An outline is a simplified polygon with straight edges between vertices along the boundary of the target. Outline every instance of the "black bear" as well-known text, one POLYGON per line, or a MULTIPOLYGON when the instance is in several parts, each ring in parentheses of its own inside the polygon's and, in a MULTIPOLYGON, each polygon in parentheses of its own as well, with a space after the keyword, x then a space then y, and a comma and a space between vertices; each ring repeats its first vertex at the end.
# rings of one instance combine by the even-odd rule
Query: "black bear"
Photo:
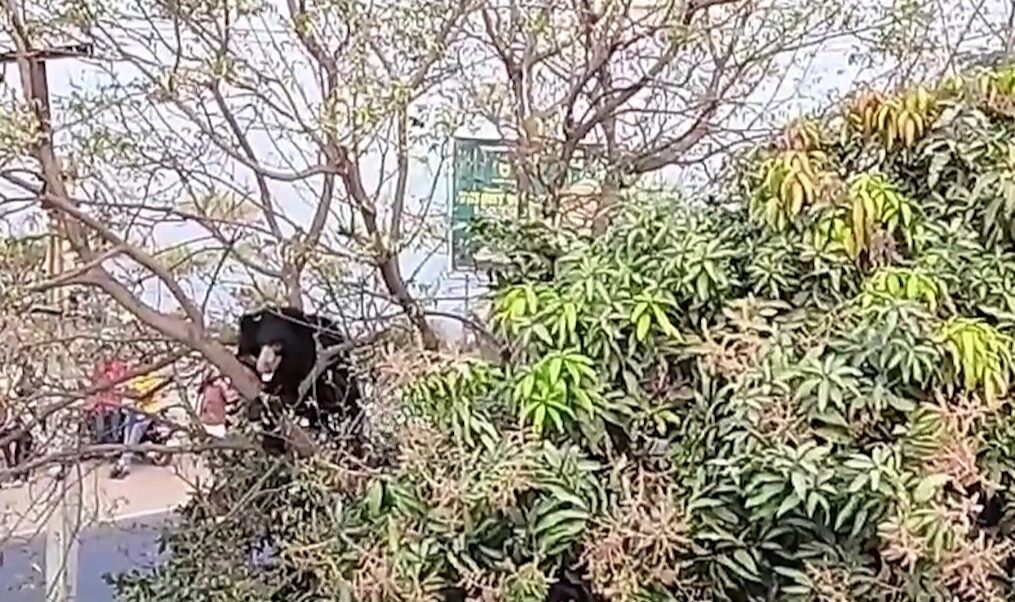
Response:
MULTIPOLYGON (((332 321, 322 316, 308 314, 290 307, 265 309, 240 316, 237 358, 252 369, 262 381, 265 392, 279 397, 285 409, 292 410, 299 424, 327 437, 338 433, 343 423, 357 420, 361 412, 361 396, 358 384, 351 370, 349 355, 346 351, 335 353, 301 393, 301 384, 314 370, 320 351, 342 345, 345 341, 332 321)), ((265 450, 274 453, 283 451, 282 442, 273 436, 267 436, 263 442, 265 450)))

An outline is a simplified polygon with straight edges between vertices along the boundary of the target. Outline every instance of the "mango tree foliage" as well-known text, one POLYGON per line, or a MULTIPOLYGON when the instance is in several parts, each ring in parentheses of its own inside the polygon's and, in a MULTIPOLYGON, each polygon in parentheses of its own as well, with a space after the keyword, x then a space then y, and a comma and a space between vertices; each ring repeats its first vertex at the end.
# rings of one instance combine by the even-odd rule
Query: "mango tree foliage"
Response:
MULTIPOLYGON (((862 92, 832 118, 799 120, 781 137, 745 155, 721 203, 667 205, 634 194, 603 237, 543 237, 546 261, 509 264, 495 293, 489 326, 506 344, 504 363, 465 358, 436 361, 401 387, 402 424, 387 464, 359 469, 339 458, 295 466, 224 465, 221 488, 183 510, 183 525, 167 535, 171 557, 155 569, 118 578, 122 599, 437 600, 455 586, 475 600, 544 600, 549 586, 563 576, 608 600, 1008 600, 1014 595, 1015 433, 1011 393, 1015 328, 1015 251, 1006 204, 1015 146, 1013 67, 880 96, 862 92)), ((525 233, 548 228, 532 222, 525 233)))

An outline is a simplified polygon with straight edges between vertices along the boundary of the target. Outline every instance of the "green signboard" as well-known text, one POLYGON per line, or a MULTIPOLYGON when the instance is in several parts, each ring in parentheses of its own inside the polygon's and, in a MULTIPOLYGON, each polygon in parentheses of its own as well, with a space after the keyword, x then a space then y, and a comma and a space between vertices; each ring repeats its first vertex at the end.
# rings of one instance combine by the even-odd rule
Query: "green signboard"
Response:
MULTIPOLYGON (((518 219, 524 216, 527 208, 522 207, 517 192, 515 175, 511 156, 513 148, 503 141, 471 138, 455 138, 453 153, 453 181, 451 195, 451 248, 452 270, 476 268, 475 247, 463 227, 476 217, 495 217, 507 219, 518 219)), ((579 149, 569 171, 569 181, 574 181, 585 174, 585 157, 591 154, 592 147, 588 146, 579 149)))

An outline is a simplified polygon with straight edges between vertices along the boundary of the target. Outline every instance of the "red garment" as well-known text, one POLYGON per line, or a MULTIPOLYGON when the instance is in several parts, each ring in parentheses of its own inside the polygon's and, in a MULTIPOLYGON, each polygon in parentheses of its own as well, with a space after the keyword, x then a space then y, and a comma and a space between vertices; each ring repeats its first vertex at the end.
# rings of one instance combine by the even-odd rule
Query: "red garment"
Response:
POLYGON ((203 424, 211 426, 225 424, 227 409, 227 403, 235 397, 235 393, 226 378, 218 377, 206 383, 202 392, 201 407, 199 415, 200 419, 203 424))
POLYGON ((128 372, 128 367, 126 363, 118 360, 105 360, 98 363, 93 376, 93 382, 98 391, 91 398, 91 407, 95 409, 110 409, 118 407, 122 402, 123 396, 119 389, 120 384, 125 378, 128 372))

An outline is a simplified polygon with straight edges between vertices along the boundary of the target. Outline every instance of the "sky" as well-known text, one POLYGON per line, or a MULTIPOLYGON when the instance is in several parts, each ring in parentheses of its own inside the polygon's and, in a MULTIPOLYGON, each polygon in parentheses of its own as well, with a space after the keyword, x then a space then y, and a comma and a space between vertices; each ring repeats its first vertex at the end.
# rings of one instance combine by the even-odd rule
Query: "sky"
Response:
MULTIPOLYGON (((754 92, 758 103, 776 98, 780 118, 787 120, 794 115, 829 105, 831 99, 842 95, 854 85, 862 74, 858 66, 850 63, 848 46, 828 45, 805 63, 786 61, 784 78, 754 92)), ((422 248, 404 253, 402 257, 403 274, 415 274, 421 286, 433 287, 432 295, 450 299, 438 304, 438 310, 461 311, 467 304, 458 298, 482 294, 482 279, 466 271, 453 271, 449 258, 450 231, 444 244, 436 249, 422 248)), ((433 190, 429 213, 449 223, 452 167, 437 152, 429 151, 413 163, 408 184, 407 211, 420 212, 433 190)), ((73 90, 93 90, 110 82, 109 67, 119 80, 133 77, 126 67, 105 65, 99 68, 77 60, 60 60, 49 64, 48 76, 54 107, 54 122, 62 123, 60 108, 62 100, 73 90)), ((293 221, 307 224, 314 206, 292 186, 278 188, 280 200, 293 221)), ((296 149, 282 147, 269 131, 251 134, 252 144, 259 155, 274 156, 276 160, 285 161, 287 153, 298 154, 296 149)), ((667 168, 649 178, 659 184, 694 188, 701 173, 681 168, 667 168)), ((195 226, 167 226, 158 229, 155 235, 157 245, 172 245, 198 235, 201 230, 195 226)), ((165 304, 166 294, 155 285, 146 288, 146 298, 155 305, 165 304)), ((6 93, 16 90, 18 77, 15 66, 9 65, 5 67, 6 93)), ((495 137, 492 128, 472 127, 459 130, 457 135, 495 137)), ((233 169, 223 169, 222 178, 251 183, 251 179, 233 165, 233 169)), ((1004 16, 1004 0, 988 0, 986 15, 1004 16)), ((229 311, 226 295, 222 295, 220 311, 229 311)), ((378 174, 367 169, 364 176, 368 181, 376 179, 378 174)), ((449 323, 441 328, 457 329, 457 323, 449 323)), ((0 195, 9 192, 0 188, 0 195)))

